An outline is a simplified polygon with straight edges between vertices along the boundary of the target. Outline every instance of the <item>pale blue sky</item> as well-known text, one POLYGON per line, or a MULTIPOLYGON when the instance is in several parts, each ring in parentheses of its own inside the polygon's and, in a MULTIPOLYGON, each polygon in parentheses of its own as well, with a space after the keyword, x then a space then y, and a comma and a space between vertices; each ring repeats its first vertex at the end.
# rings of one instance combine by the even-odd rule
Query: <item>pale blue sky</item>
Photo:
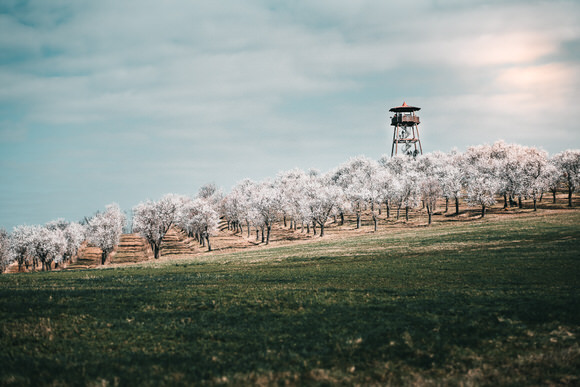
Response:
POLYGON ((421 140, 426 152, 504 140, 542 147, 553 154, 565 149, 580 147, 580 1, 415 1, 397 2, 375 1, 157 1, 1 0, 0 9, 0 226, 9 229, 18 224, 41 224, 59 217, 77 221, 116 201, 126 211, 144 199, 157 199, 165 193, 195 194, 200 186, 212 181, 227 191, 242 178, 261 179, 294 167, 327 170, 355 155, 364 154, 375 159, 390 151, 388 108, 406 102, 421 107, 421 140))

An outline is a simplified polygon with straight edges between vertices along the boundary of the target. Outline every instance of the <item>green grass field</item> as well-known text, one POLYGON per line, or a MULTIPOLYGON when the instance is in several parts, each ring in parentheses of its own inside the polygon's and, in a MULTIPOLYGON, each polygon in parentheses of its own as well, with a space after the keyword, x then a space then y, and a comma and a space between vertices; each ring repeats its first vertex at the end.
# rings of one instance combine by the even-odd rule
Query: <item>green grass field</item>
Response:
POLYGON ((433 227, 401 228, 339 240, 321 240, 297 245, 107 269, 0 275, 0 385, 128 385, 223 384, 381 384, 509 385, 580 384, 580 211, 570 210, 556 213, 440 224, 433 227))

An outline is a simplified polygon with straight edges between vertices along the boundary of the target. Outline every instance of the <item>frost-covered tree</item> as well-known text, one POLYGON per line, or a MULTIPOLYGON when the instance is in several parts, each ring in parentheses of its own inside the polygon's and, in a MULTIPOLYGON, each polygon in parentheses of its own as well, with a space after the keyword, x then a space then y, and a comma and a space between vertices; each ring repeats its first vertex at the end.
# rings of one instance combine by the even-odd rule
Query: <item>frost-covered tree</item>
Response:
POLYGON ((577 150, 567 150, 557 154, 554 157, 555 164, 560 170, 563 180, 566 184, 568 189, 568 203, 569 207, 573 207, 572 196, 576 189, 580 184, 580 150, 576 149, 577 150))
POLYGON ((12 256, 10 246, 10 237, 8 233, 4 229, 0 229, 0 273, 3 273, 12 262, 12 256))
POLYGON ((117 204, 111 204, 106 206, 106 210, 102 213, 98 213, 88 221, 87 228, 87 238, 90 243, 102 250, 101 264, 105 264, 110 254, 119 243, 126 220, 125 216, 121 211, 117 204))
POLYGON ((150 245, 154 254, 155 259, 160 258, 161 247, 162 241, 168 230, 177 222, 179 212, 186 198, 182 196, 173 194, 167 194, 159 200, 155 202, 151 201, 142 202, 133 208, 133 230, 145 238, 150 245))

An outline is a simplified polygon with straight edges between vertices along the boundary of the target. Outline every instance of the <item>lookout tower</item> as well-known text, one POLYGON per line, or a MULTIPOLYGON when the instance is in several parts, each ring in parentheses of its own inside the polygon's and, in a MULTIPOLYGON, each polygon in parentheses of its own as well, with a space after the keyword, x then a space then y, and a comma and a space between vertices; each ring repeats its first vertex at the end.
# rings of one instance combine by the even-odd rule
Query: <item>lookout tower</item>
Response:
POLYGON ((419 136, 418 126, 420 122, 419 117, 414 113, 420 109, 419 107, 409 106, 404 101, 401 106, 391 108, 389 111, 395 113, 391 118, 391 126, 393 126, 393 137, 391 157, 399 153, 415 157, 417 155, 423 153, 419 136))

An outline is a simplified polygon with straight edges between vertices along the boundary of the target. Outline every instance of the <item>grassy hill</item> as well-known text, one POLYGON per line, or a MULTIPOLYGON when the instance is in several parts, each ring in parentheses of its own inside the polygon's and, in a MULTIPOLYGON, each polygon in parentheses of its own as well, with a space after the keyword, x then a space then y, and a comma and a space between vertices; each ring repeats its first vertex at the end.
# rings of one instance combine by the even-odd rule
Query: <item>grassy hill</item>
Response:
POLYGON ((399 228, 293 244, 173 260, 151 261, 135 266, 42 273, 0 275, 0 385, 70 385, 281 384, 491 384, 579 384, 580 361, 580 211, 568 210, 470 221, 441 223, 431 227, 399 228))

